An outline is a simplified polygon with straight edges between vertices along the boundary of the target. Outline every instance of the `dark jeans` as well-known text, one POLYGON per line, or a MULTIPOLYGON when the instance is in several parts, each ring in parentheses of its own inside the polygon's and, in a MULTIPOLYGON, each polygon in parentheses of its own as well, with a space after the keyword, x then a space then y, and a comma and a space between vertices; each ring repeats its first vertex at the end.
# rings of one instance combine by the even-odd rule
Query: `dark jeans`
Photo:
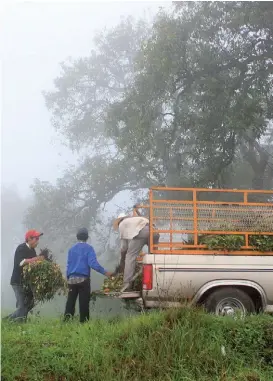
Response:
POLYGON ((7 318, 11 320, 22 321, 26 320, 28 314, 32 309, 34 307, 34 303, 33 294, 31 291, 27 291, 20 285, 12 285, 12 287, 14 291, 16 299, 16 306, 17 310, 13 313, 8 316, 7 318))
POLYGON ((90 280, 89 278, 84 281, 80 283, 76 284, 72 284, 68 285, 69 290, 68 295, 65 311, 65 320, 68 320, 69 318, 74 316, 75 312, 75 307, 77 298, 79 295, 80 322, 84 322, 89 320, 89 308, 91 288, 90 285, 90 280))

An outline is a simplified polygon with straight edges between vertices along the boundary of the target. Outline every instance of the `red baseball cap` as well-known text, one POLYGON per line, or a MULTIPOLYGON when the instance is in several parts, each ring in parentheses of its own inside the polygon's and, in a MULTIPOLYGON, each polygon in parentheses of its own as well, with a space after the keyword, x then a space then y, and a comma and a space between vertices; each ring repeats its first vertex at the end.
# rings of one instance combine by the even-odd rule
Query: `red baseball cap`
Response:
POLYGON ((38 238, 42 236, 44 234, 42 233, 41 233, 36 230, 29 230, 27 233, 26 231, 25 238, 26 241, 31 238, 38 238))

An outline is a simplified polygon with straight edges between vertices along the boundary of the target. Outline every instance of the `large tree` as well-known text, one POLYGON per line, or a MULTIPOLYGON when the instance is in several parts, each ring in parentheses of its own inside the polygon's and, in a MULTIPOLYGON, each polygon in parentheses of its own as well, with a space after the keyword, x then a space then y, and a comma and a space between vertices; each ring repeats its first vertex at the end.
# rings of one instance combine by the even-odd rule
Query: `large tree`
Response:
POLYGON ((271 155, 265 141, 267 135, 272 136, 272 127, 269 122, 273 114, 272 82, 273 66, 273 8, 272 3, 210 2, 181 2, 176 5, 176 11, 171 15, 161 14, 154 24, 153 33, 138 56, 137 74, 132 89, 127 92, 122 100, 115 103, 108 113, 108 128, 109 134, 128 157, 134 156, 139 160, 149 161, 150 167, 165 185, 183 185, 190 171, 190 183, 198 185, 227 185, 230 181, 227 175, 236 159, 240 158, 251 165, 253 173, 249 187, 272 188, 271 155))
POLYGON ((28 220, 42 217, 52 231, 57 225, 61 230, 69 232, 76 222, 88 224, 95 219, 102 204, 109 201, 118 193, 124 190, 135 190, 155 185, 178 186, 216 186, 242 188, 272 188, 273 174, 272 146, 273 130, 272 126, 273 34, 273 7, 271 2, 178 2, 171 13, 159 12, 152 26, 129 19, 95 39, 96 47, 90 57, 62 64, 62 75, 55 80, 55 91, 45 95, 48 108, 52 113, 54 127, 63 134, 71 148, 80 152, 83 158, 78 167, 69 169, 62 179, 54 186, 37 181, 34 186, 36 201, 28 216, 28 220), (41 214, 41 204, 45 210, 41 214))
POLYGON ((26 224, 33 224, 50 233, 54 240, 62 234, 65 239, 75 232, 76 227, 82 224, 87 226, 92 224, 93 228, 97 225, 98 213, 101 205, 110 200, 118 193, 123 190, 135 191, 142 187, 148 187, 151 182, 144 177, 140 171, 141 167, 133 158, 129 161, 120 150, 112 138, 108 136, 105 126, 105 117, 110 105, 122 98, 127 89, 132 87, 135 73, 134 68, 134 60, 143 43, 149 36, 150 30, 146 22, 142 21, 135 22, 130 17, 120 23, 116 28, 96 36, 95 41, 96 49, 92 51, 90 57, 62 64, 62 75, 54 81, 55 91, 45 94, 46 103, 52 114, 52 122, 58 132, 63 134, 69 146, 81 154, 78 166, 69 168, 63 177, 59 179, 55 185, 37 179, 33 185, 35 200, 26 217, 26 224))

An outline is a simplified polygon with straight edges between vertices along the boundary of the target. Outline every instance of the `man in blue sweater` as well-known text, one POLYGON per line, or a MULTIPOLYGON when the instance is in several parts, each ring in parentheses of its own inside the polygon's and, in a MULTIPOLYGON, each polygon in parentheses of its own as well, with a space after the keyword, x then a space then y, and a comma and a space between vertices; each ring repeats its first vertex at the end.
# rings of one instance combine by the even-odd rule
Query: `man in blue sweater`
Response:
POLYGON ((72 316, 74 316, 77 297, 79 297, 80 323, 89 320, 89 306, 91 289, 90 286, 90 270, 92 269, 108 277, 112 277, 112 273, 108 272, 98 263, 94 249, 91 245, 87 244, 88 237, 88 230, 85 228, 80 228, 77 234, 78 243, 77 243, 68 251, 67 268, 67 278, 69 291, 65 311, 65 320, 68 320, 72 316))

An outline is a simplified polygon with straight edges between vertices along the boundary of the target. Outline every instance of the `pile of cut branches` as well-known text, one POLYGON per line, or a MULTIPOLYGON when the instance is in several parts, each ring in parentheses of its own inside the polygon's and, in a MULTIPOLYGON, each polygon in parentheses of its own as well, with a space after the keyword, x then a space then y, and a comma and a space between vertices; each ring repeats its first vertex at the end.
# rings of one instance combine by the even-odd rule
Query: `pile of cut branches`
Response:
POLYGON ((239 250, 242 248, 240 247, 244 245, 244 239, 242 236, 236 235, 212 235, 205 238, 204 238, 203 242, 207 245, 208 249, 213 250, 215 249, 227 251, 234 251, 239 250))
POLYGON ((34 298, 34 304, 41 303, 52 300, 56 294, 61 294, 66 292, 66 281, 63 276, 60 267, 54 260, 52 255, 48 249, 42 249, 40 255, 46 259, 41 261, 31 263, 23 267, 23 286, 26 291, 32 291, 34 298))
MULTIPOLYGON (((115 273, 116 275, 110 278, 105 279, 102 287, 102 291, 105 293, 116 292, 120 292, 122 288, 123 284, 123 273, 119 272, 118 271, 119 266, 117 266, 115 273)), ((133 289, 137 291, 141 289, 142 281, 142 274, 141 274, 134 280, 133 285, 132 284, 133 289)), ((141 269, 141 265, 137 264, 136 267, 136 273, 140 271, 141 269)))
POLYGON ((262 252, 272 252, 273 250, 273 236, 265 235, 259 235, 253 236, 255 235, 251 236, 250 237, 250 245, 255 249, 262 252))

